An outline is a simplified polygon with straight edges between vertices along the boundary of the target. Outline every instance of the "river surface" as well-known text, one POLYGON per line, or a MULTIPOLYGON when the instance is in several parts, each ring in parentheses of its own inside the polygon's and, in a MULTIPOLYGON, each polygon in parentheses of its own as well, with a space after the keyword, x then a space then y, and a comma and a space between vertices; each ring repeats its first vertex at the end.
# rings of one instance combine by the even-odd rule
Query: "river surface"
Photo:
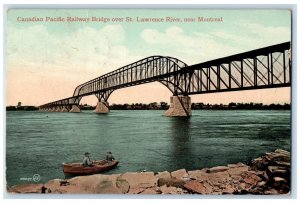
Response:
POLYGON ((106 115, 95 114, 91 111, 84 111, 80 113, 40 112, 6 112, 6 163, 7 167, 6 174, 7 184, 11 186, 17 184, 34 182, 33 175, 38 174, 37 182, 44 183, 51 179, 60 178, 65 178, 61 163, 66 162, 81 162, 84 152, 90 152, 92 160, 104 158, 107 151, 111 151, 120 164, 114 169, 106 173, 117 173, 134 172, 143 170, 152 171, 172 171, 183 168, 192 170, 220 165, 226 165, 230 163, 247 162, 267 152, 279 148, 290 150, 291 131, 290 124, 290 111, 276 111, 266 110, 262 111, 252 110, 203 110, 193 111, 191 118, 175 118, 163 116, 164 111, 148 110, 114 110, 106 115))

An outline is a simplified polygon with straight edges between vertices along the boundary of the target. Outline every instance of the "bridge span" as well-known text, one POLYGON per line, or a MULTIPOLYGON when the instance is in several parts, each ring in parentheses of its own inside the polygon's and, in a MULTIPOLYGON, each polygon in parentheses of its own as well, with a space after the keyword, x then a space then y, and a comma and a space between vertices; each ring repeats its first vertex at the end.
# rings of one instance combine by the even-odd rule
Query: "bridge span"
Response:
POLYGON ((198 94, 214 93, 232 91, 238 91, 255 89, 272 88, 287 87, 291 85, 291 49, 290 42, 287 42, 262 48, 205 62, 189 66, 181 60, 172 57, 164 56, 151 56, 140 60, 93 79, 77 86, 74 91, 73 96, 63 99, 45 104, 40 106, 41 111, 80 112, 79 104, 81 99, 85 96, 94 95, 99 99, 94 113, 109 113, 108 97, 116 90, 128 87, 157 81, 167 87, 173 95, 171 98, 170 107, 165 114, 167 116, 191 116, 191 100, 189 95, 198 94))

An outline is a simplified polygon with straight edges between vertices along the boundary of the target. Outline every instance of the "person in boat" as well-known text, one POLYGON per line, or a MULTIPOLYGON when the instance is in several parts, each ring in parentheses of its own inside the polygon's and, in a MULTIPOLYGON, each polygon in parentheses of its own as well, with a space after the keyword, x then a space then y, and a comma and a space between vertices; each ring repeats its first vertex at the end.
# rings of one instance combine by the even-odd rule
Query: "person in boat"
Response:
POLYGON ((84 155, 83 162, 83 166, 92 166, 93 162, 91 160, 89 156, 90 155, 87 151, 84 155))
POLYGON ((108 163, 110 163, 115 160, 115 159, 111 152, 109 152, 111 151, 107 152, 106 159, 108 163))

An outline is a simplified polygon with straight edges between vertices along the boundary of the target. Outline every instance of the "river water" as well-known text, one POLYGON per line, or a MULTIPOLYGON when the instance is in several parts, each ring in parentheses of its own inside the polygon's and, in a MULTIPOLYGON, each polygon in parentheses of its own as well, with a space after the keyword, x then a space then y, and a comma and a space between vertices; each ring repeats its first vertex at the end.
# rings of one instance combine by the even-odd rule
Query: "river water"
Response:
POLYGON ((56 178, 65 178, 61 163, 66 162, 81 162, 84 152, 90 152, 92 160, 103 159, 107 151, 111 151, 116 159, 120 161, 118 167, 106 173, 115 173, 134 172, 143 170, 152 171, 172 171, 183 168, 192 170, 220 165, 226 165, 230 163, 247 162, 267 152, 279 148, 290 150, 291 131, 290 124, 290 111, 276 111, 266 110, 262 111, 252 110, 203 110, 193 111, 191 118, 175 118, 163 116, 164 111, 156 110, 118 110, 112 111, 106 115, 95 114, 91 111, 84 111, 80 113, 40 112, 7 112, 6 127, 6 163, 7 167, 6 174, 7 184, 11 186, 17 184, 34 182, 32 178, 34 174, 39 174, 38 182, 43 183, 56 178))

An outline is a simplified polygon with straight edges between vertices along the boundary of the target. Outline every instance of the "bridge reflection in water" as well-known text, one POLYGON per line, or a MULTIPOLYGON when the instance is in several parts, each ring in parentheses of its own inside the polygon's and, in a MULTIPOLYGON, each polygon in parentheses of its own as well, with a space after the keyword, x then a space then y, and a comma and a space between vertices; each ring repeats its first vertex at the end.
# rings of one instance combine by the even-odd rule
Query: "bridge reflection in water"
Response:
POLYGON ((191 124, 190 117, 180 117, 178 118, 170 118, 172 123, 170 127, 171 127, 172 137, 173 142, 172 143, 171 149, 173 156, 169 157, 171 158, 174 165, 177 166, 177 169, 184 168, 186 168, 186 166, 191 166, 196 168, 195 164, 194 155, 191 148, 192 137, 190 133, 191 129, 190 126, 191 124))
POLYGON ((63 99, 45 104, 40 106, 40 110, 45 111, 76 112, 80 112, 79 105, 81 99, 85 96, 94 95, 99 99, 95 110, 96 113, 109 113, 108 98, 115 90, 132 86, 158 81, 168 88, 172 93, 170 109, 164 114, 168 116, 191 116, 191 101, 188 95, 212 93, 231 91, 238 91, 256 89, 286 87, 291 86, 291 55, 290 42, 283 43, 258 49, 205 62, 189 66, 185 63, 176 58, 160 56, 151 56, 138 61, 96 78, 77 86, 74 91, 73 96, 63 99))

